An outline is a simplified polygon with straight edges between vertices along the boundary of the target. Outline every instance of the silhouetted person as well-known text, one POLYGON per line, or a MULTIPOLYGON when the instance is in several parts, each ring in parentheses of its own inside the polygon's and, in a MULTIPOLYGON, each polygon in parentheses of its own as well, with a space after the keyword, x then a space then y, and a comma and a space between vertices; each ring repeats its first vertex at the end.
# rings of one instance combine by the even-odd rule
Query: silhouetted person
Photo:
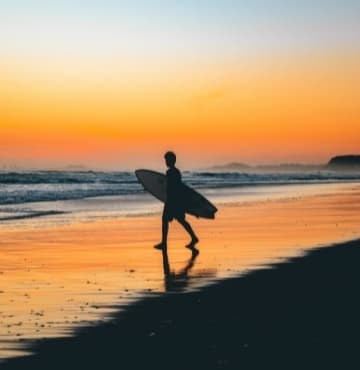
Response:
POLYGON ((169 224, 174 218, 181 224, 191 237, 191 242, 185 246, 192 250, 199 241, 192 228, 185 218, 184 200, 182 193, 183 186, 180 171, 175 167, 176 159, 176 154, 170 151, 164 154, 164 158, 168 169, 166 173, 167 183, 167 199, 164 206, 162 218, 162 239, 160 243, 154 246, 156 249, 167 249, 167 240, 169 224))

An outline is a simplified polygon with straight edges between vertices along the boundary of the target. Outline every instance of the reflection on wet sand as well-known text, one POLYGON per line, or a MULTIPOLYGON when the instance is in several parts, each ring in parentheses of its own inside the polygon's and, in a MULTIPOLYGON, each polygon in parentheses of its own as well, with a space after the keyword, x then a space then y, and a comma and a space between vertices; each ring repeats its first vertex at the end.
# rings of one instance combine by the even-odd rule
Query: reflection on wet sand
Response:
POLYGON ((187 290, 191 287, 191 283, 198 282, 203 279, 210 279, 216 277, 216 269, 203 269, 195 273, 190 275, 190 272, 194 266, 195 262, 199 255, 199 250, 194 247, 190 249, 191 251, 191 256, 183 268, 177 272, 171 269, 168 256, 167 249, 162 250, 163 265, 164 275, 164 283, 165 291, 169 292, 174 291, 180 291, 187 290))

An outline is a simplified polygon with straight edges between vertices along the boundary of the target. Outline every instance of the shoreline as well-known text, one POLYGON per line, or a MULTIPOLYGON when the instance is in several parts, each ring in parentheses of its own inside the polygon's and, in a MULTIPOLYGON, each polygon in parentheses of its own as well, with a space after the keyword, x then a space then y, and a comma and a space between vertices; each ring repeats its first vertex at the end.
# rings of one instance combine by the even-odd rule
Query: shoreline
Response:
POLYGON ((357 350, 360 325, 360 303, 357 294, 360 272, 358 265, 360 258, 360 239, 308 251, 304 256, 291 258, 285 262, 275 263, 268 268, 252 271, 243 276, 225 279, 197 291, 184 294, 164 293, 141 300, 114 314, 112 320, 105 324, 79 329, 73 338, 40 340, 32 349, 38 354, 28 357, 18 358, 2 363, 3 369, 25 369, 103 368, 110 369, 114 368, 139 369, 146 367, 161 369, 172 369, 197 368, 212 369, 261 368, 274 366, 285 369, 356 368, 360 363, 357 350))
MULTIPOLYGON (((65 223, 70 224, 80 222, 85 223, 97 221, 128 218, 133 217, 149 217, 161 214, 163 204, 146 192, 137 194, 121 195, 111 195, 70 199, 47 200, 12 204, 0 204, 0 231, 9 228, 55 227, 65 223)), ((279 201, 294 198, 334 194, 340 191, 346 192, 360 187, 360 181, 325 182, 296 183, 289 183, 257 184, 219 188, 203 188, 197 190, 212 202, 220 207, 224 207, 255 202, 279 201)))

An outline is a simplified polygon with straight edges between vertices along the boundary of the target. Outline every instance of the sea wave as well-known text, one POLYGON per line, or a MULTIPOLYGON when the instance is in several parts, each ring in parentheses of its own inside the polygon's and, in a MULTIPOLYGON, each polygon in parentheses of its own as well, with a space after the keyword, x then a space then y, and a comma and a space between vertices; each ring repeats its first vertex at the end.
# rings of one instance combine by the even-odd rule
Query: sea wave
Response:
POLYGON ((0 212, 0 222, 7 221, 21 220, 46 216, 51 216, 58 215, 66 213, 64 212, 54 210, 46 211, 20 210, 7 210, 1 209, 0 212))
POLYGON ((89 184, 80 184, 76 185, 72 184, 65 184, 61 185, 57 184, 40 184, 36 185, 9 185, 4 187, 0 186, 0 205, 34 202, 47 201, 72 200, 93 197, 117 195, 121 195, 136 194, 142 192, 141 186, 138 184, 134 184, 130 187, 123 184, 120 186, 104 186, 104 184, 92 184, 90 187, 89 184))
POLYGON ((136 182, 136 179, 132 173, 128 172, 100 172, 88 171, 84 172, 56 171, 38 171, 34 172, 0 172, 0 184, 83 184, 104 183, 108 184, 127 183, 132 183, 136 182))

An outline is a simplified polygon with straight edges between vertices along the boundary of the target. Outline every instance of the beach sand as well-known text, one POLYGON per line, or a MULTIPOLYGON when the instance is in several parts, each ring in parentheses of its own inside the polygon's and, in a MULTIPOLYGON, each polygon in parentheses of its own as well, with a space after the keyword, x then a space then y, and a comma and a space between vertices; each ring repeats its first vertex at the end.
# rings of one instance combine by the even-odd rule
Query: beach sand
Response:
POLYGON ((360 240, 312 251, 307 255, 238 278, 231 278, 197 292, 156 296, 141 301, 129 307, 126 311, 116 314, 111 322, 79 331, 76 337, 69 339, 57 339, 40 342, 35 346, 38 356, 14 360, 4 365, 3 369, 141 369, 145 368, 158 369, 261 369, 265 368, 288 369, 357 369, 360 365, 359 351, 360 303, 358 297, 360 244, 360 240))
POLYGON ((234 368, 276 365, 291 368, 321 368, 339 361, 356 360, 354 351, 358 341, 354 336, 358 328, 356 293, 359 278, 356 267, 359 260, 358 241, 314 251, 303 257, 307 250, 359 238, 360 214, 360 186, 348 184, 346 191, 342 187, 330 194, 227 205, 221 208, 216 221, 190 219, 201 237, 200 255, 193 259, 185 247, 186 236, 177 224, 171 225, 168 260, 170 266, 165 265, 162 253, 151 248, 160 238, 160 217, 133 217, 93 223, 67 225, 44 229, 1 229, 0 312, 0 357, 6 358, 36 352, 35 356, 14 359, 0 364, 5 368, 136 368, 150 367, 165 368, 234 368), (289 262, 286 258, 299 256, 289 262), (164 275, 168 267, 172 273, 164 275))

